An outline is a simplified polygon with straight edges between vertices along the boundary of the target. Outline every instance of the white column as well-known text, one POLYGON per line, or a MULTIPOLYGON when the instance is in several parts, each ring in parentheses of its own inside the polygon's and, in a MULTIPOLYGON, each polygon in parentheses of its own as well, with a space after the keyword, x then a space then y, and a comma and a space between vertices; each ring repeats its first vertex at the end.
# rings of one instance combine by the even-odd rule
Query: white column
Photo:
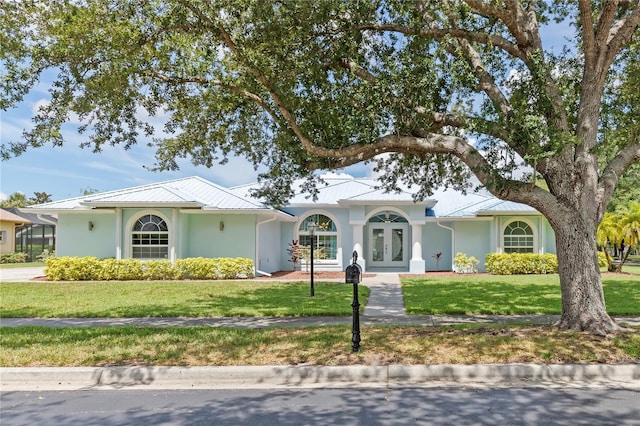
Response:
POLYGON ((179 234, 178 229, 178 209, 174 208, 172 211, 172 219, 173 225, 169 228, 170 236, 169 240, 170 246, 170 251, 169 256, 172 263, 176 261, 177 257, 177 238, 179 234))
POLYGON ((364 273, 365 269, 366 261, 364 255, 363 249, 364 233, 364 224, 352 224, 353 232, 353 251, 356 251, 358 256, 358 260, 357 262, 361 267, 364 273))
POLYGON ((425 272, 426 267, 425 262, 422 256, 422 231, 423 223, 412 223, 412 257, 410 261, 410 273, 415 274, 421 274, 425 272))
POLYGON ((116 217, 116 259, 118 260, 122 259, 122 254, 123 250, 122 245, 123 227, 122 222, 122 209, 117 207, 115 211, 116 217))

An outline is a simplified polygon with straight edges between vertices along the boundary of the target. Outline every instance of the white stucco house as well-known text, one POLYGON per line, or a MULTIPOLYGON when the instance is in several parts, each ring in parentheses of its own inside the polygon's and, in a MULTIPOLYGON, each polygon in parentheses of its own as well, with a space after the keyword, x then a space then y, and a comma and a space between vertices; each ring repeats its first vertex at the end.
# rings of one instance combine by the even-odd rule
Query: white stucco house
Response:
POLYGON ((556 253, 554 235, 546 219, 534 209, 525 205, 503 201, 485 193, 462 194, 452 191, 437 193, 431 199, 415 203, 410 193, 387 193, 377 188, 374 180, 345 177, 326 178, 327 186, 320 186, 317 201, 297 190, 287 206, 278 209, 270 207, 249 196, 250 185, 230 188, 225 188, 199 177, 179 179, 84 196, 28 207, 29 211, 58 215, 56 255, 61 256, 95 256, 101 258, 165 258, 171 260, 189 257, 245 257, 254 259, 258 274, 294 269, 287 250, 294 239, 307 246, 313 237, 316 246, 324 249, 325 258, 315 261, 316 270, 344 270, 350 262, 353 251, 357 251, 359 262, 365 271, 421 273, 434 270, 452 270, 455 253, 460 252, 480 259, 479 270, 483 270, 485 254, 496 252, 556 253), (312 222, 318 225, 312 236, 308 225, 312 222))

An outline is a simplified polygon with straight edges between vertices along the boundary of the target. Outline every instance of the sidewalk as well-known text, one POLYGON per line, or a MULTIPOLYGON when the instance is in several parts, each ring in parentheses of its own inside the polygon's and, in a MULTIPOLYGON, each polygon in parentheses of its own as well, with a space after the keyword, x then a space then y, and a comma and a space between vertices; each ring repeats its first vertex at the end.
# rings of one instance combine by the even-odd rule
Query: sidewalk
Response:
MULTIPOLYGON (((470 385, 475 386, 577 386, 640 389, 640 365, 556 365, 499 364, 495 365, 423 365, 351 366, 241 366, 219 367, 161 367, 139 366, 103 367, 80 367, 0 368, 0 391, 69 390, 96 389, 106 390, 126 389, 195 389, 324 387, 393 386, 413 385, 428 386, 470 385)), ((559 315, 406 315, 398 274, 377 274, 361 283, 371 289, 370 297, 361 317, 361 325, 382 324, 417 325, 431 326, 478 323, 514 323, 551 324, 558 319, 559 315)), ((106 326, 145 326, 168 327, 193 326, 262 328, 283 326, 288 327, 316 326, 351 323, 351 317, 322 317, 275 318, 271 317, 167 318, 0 318, 0 327, 22 326, 75 327, 106 326)), ((616 318, 621 324, 640 325, 640 317, 616 318)))

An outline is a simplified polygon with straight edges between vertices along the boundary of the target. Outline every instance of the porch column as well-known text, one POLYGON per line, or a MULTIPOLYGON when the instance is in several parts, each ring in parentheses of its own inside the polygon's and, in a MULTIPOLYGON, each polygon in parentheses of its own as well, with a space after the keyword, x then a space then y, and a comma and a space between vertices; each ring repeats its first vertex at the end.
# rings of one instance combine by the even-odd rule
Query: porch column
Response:
POLYGON ((122 209, 123 208, 115 208, 116 220, 116 259, 120 261, 123 257, 123 250, 122 246, 123 238, 122 209))
MULTIPOLYGON (((361 267, 364 274, 365 269, 366 261, 364 255, 363 247, 364 235, 364 225, 360 223, 352 223, 353 233, 353 251, 357 251, 358 258, 357 262, 361 267)), ((350 255, 353 253, 349 253, 350 255)))
POLYGON ((412 256, 410 262, 410 274, 423 274, 426 268, 425 261, 422 256, 422 231, 423 223, 411 223, 412 229, 412 256))

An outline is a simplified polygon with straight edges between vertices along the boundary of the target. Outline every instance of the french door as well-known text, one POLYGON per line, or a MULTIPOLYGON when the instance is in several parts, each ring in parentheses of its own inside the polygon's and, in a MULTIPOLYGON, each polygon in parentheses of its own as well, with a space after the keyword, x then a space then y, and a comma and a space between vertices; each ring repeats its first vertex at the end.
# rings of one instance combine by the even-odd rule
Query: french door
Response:
POLYGON ((403 267, 407 265, 408 245, 408 228, 407 224, 399 223, 369 223, 369 256, 369 264, 374 267, 403 267))

